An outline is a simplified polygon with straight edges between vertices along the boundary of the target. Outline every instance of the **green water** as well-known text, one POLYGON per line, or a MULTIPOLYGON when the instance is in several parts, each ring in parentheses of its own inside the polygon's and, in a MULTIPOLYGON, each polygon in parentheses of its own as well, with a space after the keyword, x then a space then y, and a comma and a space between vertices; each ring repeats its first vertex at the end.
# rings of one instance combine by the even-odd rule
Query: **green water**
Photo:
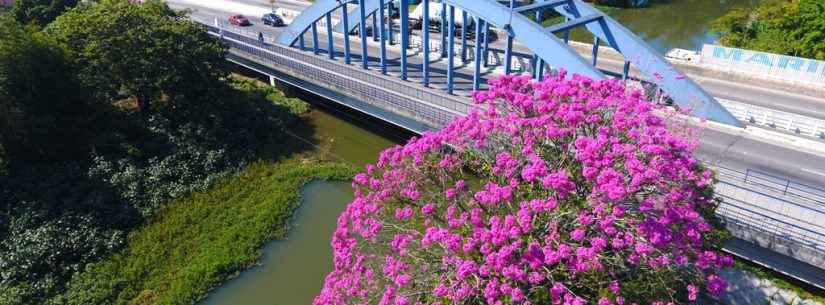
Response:
MULTIPOLYGON (((751 8, 756 6, 761 0, 651 0, 651 5, 645 8, 629 9, 618 9, 610 11, 609 15, 642 38, 650 45, 663 54, 673 48, 679 48, 697 50, 701 49, 703 43, 713 43, 718 38, 709 31, 709 23, 736 7, 751 8)), ((581 35, 575 35, 572 39, 592 41, 591 38, 581 35)))
MULTIPOLYGON (((295 215, 287 239, 272 242, 265 247, 261 264, 242 273, 238 278, 231 280, 211 293, 200 305, 297 305, 310 304, 320 289, 325 275, 332 269, 332 258, 329 244, 338 216, 353 197, 350 183, 315 181, 302 188, 302 202, 295 215)), ((369 120, 357 119, 354 114, 332 110, 320 111, 315 109, 309 116, 309 121, 314 133, 307 141, 318 143, 325 142, 329 153, 342 161, 361 166, 376 160, 380 151, 403 140, 411 135, 401 131, 391 129, 369 120)))

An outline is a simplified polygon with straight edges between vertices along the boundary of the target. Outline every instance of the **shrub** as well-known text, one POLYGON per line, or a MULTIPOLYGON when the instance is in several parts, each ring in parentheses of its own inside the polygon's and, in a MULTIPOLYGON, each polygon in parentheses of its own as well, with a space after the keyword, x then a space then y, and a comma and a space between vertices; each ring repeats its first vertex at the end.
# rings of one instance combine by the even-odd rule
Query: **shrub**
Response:
POLYGON ((539 83, 517 75, 491 81, 490 90, 475 93, 479 108, 438 131, 384 151, 375 166, 370 165, 353 179, 355 199, 340 216, 332 241, 334 266, 314 304, 586 304, 661 304, 695 300, 701 287, 713 294, 723 293, 727 284, 715 273, 733 260, 713 249, 721 243, 718 224, 712 215, 718 203, 712 196, 712 172, 703 168, 692 153, 697 143, 688 132, 677 134, 668 129, 685 127, 654 114, 654 106, 615 80, 598 82, 577 76, 565 81, 565 72, 539 83))

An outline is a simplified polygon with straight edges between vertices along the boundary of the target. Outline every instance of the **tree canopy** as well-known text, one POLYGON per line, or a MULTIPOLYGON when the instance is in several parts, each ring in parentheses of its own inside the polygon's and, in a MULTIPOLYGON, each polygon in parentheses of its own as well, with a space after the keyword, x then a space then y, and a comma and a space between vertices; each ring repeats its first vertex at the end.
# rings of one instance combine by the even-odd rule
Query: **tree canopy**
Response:
POLYGON ((818 0, 796 0, 784 1, 773 0, 762 3, 756 10, 735 9, 713 22, 712 30, 720 34, 719 43, 728 46, 802 57, 825 60, 825 2, 818 0))
POLYGON ((28 23, 32 23, 44 26, 52 21, 65 11, 76 6, 79 2, 79 0, 15 0, 11 12, 19 22, 26 24, 28 23))
POLYGON ((54 42, 34 28, 21 25, 8 16, 0 14, 0 110, 0 142, 11 158, 39 159, 62 155, 69 158, 75 156, 84 149, 83 145, 78 141, 84 122, 93 116, 90 110, 90 101, 69 70, 65 55, 54 42))
POLYGON ((119 99, 134 98, 137 102, 136 110, 143 111, 186 101, 190 102, 209 93, 220 79, 226 76, 228 64, 224 59, 227 49, 224 45, 212 38, 198 25, 188 20, 185 14, 174 11, 161 1, 153 0, 136 5, 127 0, 104 0, 95 4, 83 5, 59 17, 46 28, 47 33, 68 51, 82 83, 93 90, 97 98, 115 101, 119 99))

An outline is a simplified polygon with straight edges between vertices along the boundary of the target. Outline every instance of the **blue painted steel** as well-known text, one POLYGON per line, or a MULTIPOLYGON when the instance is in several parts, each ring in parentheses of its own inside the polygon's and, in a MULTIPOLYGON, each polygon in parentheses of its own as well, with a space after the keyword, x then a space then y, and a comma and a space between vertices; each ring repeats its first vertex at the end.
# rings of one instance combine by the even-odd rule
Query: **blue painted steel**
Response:
MULTIPOLYGON (((508 76, 511 72, 512 52, 513 42, 513 38, 510 31, 509 24, 505 25, 508 34, 505 48, 504 69, 504 73, 508 76)), ((512 10, 515 8, 515 0, 510 0, 509 8, 512 10)))
POLYGON ((305 48, 305 42, 303 32, 299 37, 299 49, 304 50, 305 48))
MULTIPOLYGON (((380 28, 377 30, 380 31, 380 67, 382 75, 387 73, 387 62, 386 45, 387 41, 386 36, 387 35, 385 22, 384 7, 384 0, 379 0, 380 5, 378 11, 380 22, 380 28)), ((376 30, 376 28, 373 29, 376 30)))
POLYGON ((387 13, 388 33, 388 43, 389 45, 393 45, 395 44, 394 39, 394 23, 392 17, 390 17, 394 15, 393 10, 393 5, 388 5, 387 13))
POLYGON ((447 80, 447 86, 446 90, 448 94, 452 94, 453 92, 454 63, 455 53, 454 47, 455 43, 455 31, 456 27, 455 22, 455 6, 449 6, 449 15, 448 34, 449 38, 448 45, 447 80))
POLYGON ((407 61, 408 61, 407 55, 407 51, 409 47, 409 40, 410 32, 408 16, 409 16, 409 7, 408 0, 400 0, 400 10, 401 36, 401 57, 400 61, 401 67, 401 79, 405 80, 407 79, 408 69, 407 61))
POLYGON ((441 46, 440 50, 442 51, 440 53, 442 58, 446 56, 447 48, 447 15, 446 17, 447 9, 447 3, 442 1, 442 7, 440 19, 441 46))
POLYGON ((365 16, 366 18, 365 9, 366 9, 364 0, 359 0, 359 13, 360 11, 359 18, 360 16, 359 25, 359 31, 360 41, 362 56, 361 60, 363 69, 368 69, 368 64, 369 60, 367 43, 366 36, 366 31, 365 16))
POLYGON ((474 63, 473 86, 473 90, 480 90, 480 83, 481 61, 480 59, 482 54, 481 49, 481 35, 483 19, 482 21, 481 18, 476 18, 475 27, 475 44, 474 63))
POLYGON ((741 122, 737 119, 694 81, 686 77, 665 59, 655 50, 630 31, 610 17, 605 15, 598 10, 580 0, 570 0, 572 4, 566 9, 562 7, 555 7, 556 11, 565 16, 572 19, 585 15, 602 14, 602 19, 597 23, 590 23, 585 26, 591 33, 605 41, 630 61, 652 82, 656 84, 666 92, 679 106, 691 109, 693 115, 714 121, 735 126, 742 126, 741 122))
MULTIPOLYGON (((360 9, 349 14, 347 20, 342 19, 339 23, 335 25, 335 31, 340 33, 344 33, 345 29, 349 29, 345 32, 351 32, 356 29, 359 25, 360 19, 360 9), (343 21, 347 21, 346 23, 343 21)), ((363 0, 364 2, 366 15, 370 15, 376 12, 380 6, 379 0, 363 0)), ((388 1, 384 1, 385 5, 388 1)), ((358 1, 351 1, 354 2, 360 2, 358 1)))
MULTIPOLYGON (((730 125, 741 126, 741 123, 692 80, 686 78, 659 54, 628 30, 609 17, 580 0, 570 0, 568 5, 551 5, 555 0, 542 1, 567 18, 572 22, 584 23, 589 17, 576 21, 583 16, 598 15, 597 21, 583 24, 586 29, 620 53, 652 81, 665 91, 680 106, 692 109, 694 115, 730 125)), ((486 21, 487 24, 501 28, 509 24, 514 36, 541 59, 546 60, 554 67, 558 68, 562 67, 571 72, 600 80, 605 76, 555 36, 542 28, 538 23, 530 20, 521 13, 515 13, 497 0, 443 0, 444 3, 461 8, 470 14, 486 21)), ((292 46, 306 29, 325 14, 341 5, 337 0, 318 0, 291 23, 289 27, 279 36, 279 43, 292 46)), ((482 51, 481 40, 476 40, 476 52, 482 51)), ((477 36, 481 36, 479 22, 476 22, 477 36)), ((485 56, 478 55, 474 59, 483 60, 485 56)), ((480 86, 474 78, 474 86, 480 86)), ((361 0, 365 2, 371 2, 375 0, 361 0)))
POLYGON ((524 6, 518 7, 514 9, 511 3, 511 9, 515 12, 519 13, 528 12, 534 10, 542 10, 548 8, 569 4, 569 0, 555 0, 551 1, 541 2, 537 2, 524 6))
POLYGON ((331 14, 327 13, 325 18, 326 24, 327 36, 328 52, 328 56, 331 60, 335 58, 335 53, 333 37, 332 24, 331 14))
MULTIPOLYGON (((351 63, 350 37, 349 33, 344 33, 344 51, 345 61, 346 65, 351 63)), ((344 28, 348 28, 348 18, 347 3, 343 3, 341 7, 342 11, 342 15, 343 17, 342 19, 344 24, 344 28)))
MULTIPOLYGON (((422 74, 422 83, 425 87, 429 86, 430 76, 430 72, 429 43, 429 18, 422 18, 422 47, 423 51, 422 74)), ((429 0, 423 0, 422 2, 423 16, 429 16, 429 0)))
MULTIPOLYGON (((544 68, 543 70, 544 64, 543 59, 537 54, 534 53, 534 61, 533 72, 534 78, 539 80, 543 80, 544 74, 543 76, 544 68)), ((543 10, 539 10, 535 12, 536 23, 541 24, 543 20, 543 10)))
POLYGON ((377 21, 377 15, 374 13, 372 13, 372 27, 373 41, 378 41, 379 37, 377 21))
POLYGON ((594 37, 594 42, 592 48, 592 62, 593 66, 596 66, 597 65, 597 61, 600 43, 601 40, 597 37, 594 37))
POLYGON ((546 28, 546 32, 547 31, 554 34, 557 33, 570 30, 590 23, 597 22, 602 19, 602 15, 593 14, 586 16, 572 19, 560 24, 555 24, 551 26, 546 28))
POLYGON ((461 57, 462 63, 466 62, 467 60, 467 32, 468 26, 467 24, 468 20, 466 11, 462 11, 462 23, 461 36, 462 34, 461 41, 461 57))
POLYGON ((624 64, 623 68, 622 79, 625 80, 627 79, 629 75, 630 65, 630 61, 625 61, 624 64))
POLYGON ((483 32, 484 30, 483 36, 484 44, 483 53, 483 57, 482 59, 484 67, 487 67, 489 63, 489 54, 490 32, 490 24, 487 22, 485 22, 483 32))
POLYGON ((318 55, 319 53, 319 45, 317 27, 316 23, 312 23, 311 28, 313 44, 313 50, 314 54, 318 55))
POLYGON ((314 4, 308 7, 287 26, 278 37, 277 42, 282 45, 292 46, 307 29, 314 23, 328 13, 340 7, 341 3, 336 0, 317 0, 314 4))

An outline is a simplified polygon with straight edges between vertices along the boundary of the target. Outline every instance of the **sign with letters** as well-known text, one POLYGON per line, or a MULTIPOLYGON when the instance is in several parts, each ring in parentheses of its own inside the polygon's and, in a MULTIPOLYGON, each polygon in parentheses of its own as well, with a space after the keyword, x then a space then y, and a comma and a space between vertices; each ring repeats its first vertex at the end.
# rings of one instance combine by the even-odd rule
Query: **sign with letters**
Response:
POLYGON ((759 77, 777 79, 800 84, 825 86, 825 61, 748 50, 705 44, 702 49, 701 64, 713 69, 749 74, 759 77))

